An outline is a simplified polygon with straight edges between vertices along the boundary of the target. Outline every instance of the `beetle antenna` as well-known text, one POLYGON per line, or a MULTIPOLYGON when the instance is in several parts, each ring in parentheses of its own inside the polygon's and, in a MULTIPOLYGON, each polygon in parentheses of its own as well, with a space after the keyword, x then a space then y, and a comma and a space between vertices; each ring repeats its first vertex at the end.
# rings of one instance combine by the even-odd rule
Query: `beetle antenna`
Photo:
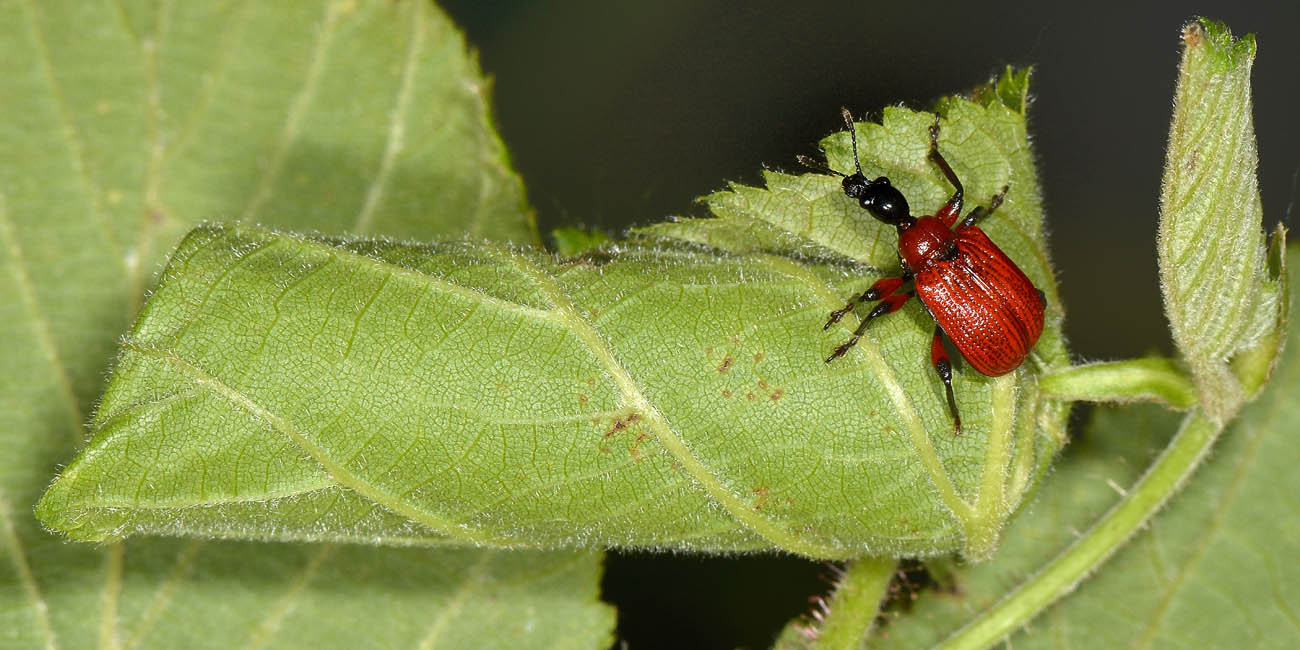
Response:
POLYGON ((852 147, 856 171, 859 176, 864 176, 859 160, 858 153, 858 147, 856 141, 856 131, 854 127, 850 111, 846 107, 842 107, 842 116, 844 120, 851 137, 852 147))
POLYGON ((843 177, 847 175, 832 169, 828 166, 823 164, 808 156, 801 154, 797 154, 796 158, 800 163, 809 168, 814 170, 832 174, 843 177))

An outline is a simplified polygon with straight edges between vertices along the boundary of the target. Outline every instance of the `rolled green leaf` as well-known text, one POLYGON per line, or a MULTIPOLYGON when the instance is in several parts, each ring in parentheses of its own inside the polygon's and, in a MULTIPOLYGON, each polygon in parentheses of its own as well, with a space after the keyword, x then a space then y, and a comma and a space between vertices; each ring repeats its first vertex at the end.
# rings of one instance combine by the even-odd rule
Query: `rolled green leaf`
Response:
MULTIPOLYGON (((856 323, 821 330, 828 312, 875 278, 855 267, 672 248, 626 247, 609 262, 576 261, 490 244, 317 239, 247 227, 214 225, 197 229, 182 242, 123 348, 85 449, 47 492, 37 511, 45 524, 79 539, 106 540, 137 533, 546 548, 643 547, 722 551, 777 549, 817 557, 990 553, 1002 525, 1041 476, 1063 440, 1064 405, 1038 398, 1036 367, 1063 362, 1041 353, 1013 374, 992 380, 966 368, 955 382, 966 434, 954 436, 942 389, 927 361, 930 329, 920 309, 881 320, 851 354, 831 365, 823 360, 856 323)), ((1060 350, 1059 334, 1046 332, 1040 350, 1060 350)))
POLYGON ((1190 367, 1206 411, 1216 418, 1227 419, 1263 382, 1257 379, 1244 386, 1238 375, 1262 376, 1258 368, 1232 368, 1231 361, 1246 352, 1266 369, 1280 350, 1281 337, 1272 335, 1283 330, 1279 308, 1282 297, 1277 271, 1270 271, 1256 176, 1257 157, 1252 118, 1250 74, 1256 49, 1253 35, 1234 41, 1226 25, 1203 19, 1188 24, 1184 31, 1185 48, 1180 70, 1162 192, 1158 245, 1162 291, 1175 342, 1190 367), (1250 352, 1257 345, 1268 347, 1264 353, 1250 352))

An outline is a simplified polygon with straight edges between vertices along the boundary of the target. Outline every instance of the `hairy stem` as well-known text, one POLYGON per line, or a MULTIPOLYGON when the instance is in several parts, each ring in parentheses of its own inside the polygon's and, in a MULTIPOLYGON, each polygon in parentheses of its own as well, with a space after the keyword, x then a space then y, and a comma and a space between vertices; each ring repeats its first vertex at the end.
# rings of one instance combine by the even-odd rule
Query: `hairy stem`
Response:
POLYGON ((810 647, 818 650, 859 649, 871 633, 887 588, 897 566, 897 560, 892 558, 861 558, 849 564, 824 610, 824 616, 816 640, 810 647))

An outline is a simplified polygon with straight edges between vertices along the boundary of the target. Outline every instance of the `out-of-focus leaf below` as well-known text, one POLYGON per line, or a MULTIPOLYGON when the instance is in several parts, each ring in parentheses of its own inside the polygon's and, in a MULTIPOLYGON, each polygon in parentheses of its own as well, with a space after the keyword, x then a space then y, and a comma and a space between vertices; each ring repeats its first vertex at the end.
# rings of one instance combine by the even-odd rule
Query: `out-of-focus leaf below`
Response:
POLYGON ((31 512, 44 489, 85 442, 85 428, 118 344, 177 239, 204 219, 239 219, 307 231, 378 233, 415 238, 468 235, 523 243, 534 241, 530 210, 488 118, 485 81, 455 27, 428 2, 368 0, 279 3, 235 2, 0 2, 0 152, 0 343, 6 371, 0 375, 0 647, 43 648, 466 647, 604 648, 609 645, 614 613, 599 601, 600 555, 427 550, 140 539, 105 545, 74 544, 43 531, 31 512))

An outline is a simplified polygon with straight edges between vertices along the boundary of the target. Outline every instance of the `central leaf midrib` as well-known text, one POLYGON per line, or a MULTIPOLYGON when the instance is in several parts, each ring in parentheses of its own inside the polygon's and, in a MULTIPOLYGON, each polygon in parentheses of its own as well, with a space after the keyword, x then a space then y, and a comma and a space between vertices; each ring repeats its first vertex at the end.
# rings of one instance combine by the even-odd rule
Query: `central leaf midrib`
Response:
POLYGON ((791 532, 785 527, 753 510, 749 504, 733 493, 711 469, 692 453, 684 439, 676 432, 663 414, 650 402, 627 368, 623 366, 604 338, 582 314, 551 276, 521 255, 511 251, 493 247, 493 252, 498 259, 510 263, 531 279, 540 292, 551 300, 560 323, 567 325, 605 369, 619 390, 626 405, 642 415, 643 421, 667 451, 710 497, 737 521, 780 548, 814 557, 841 557, 845 549, 812 542, 791 532))

